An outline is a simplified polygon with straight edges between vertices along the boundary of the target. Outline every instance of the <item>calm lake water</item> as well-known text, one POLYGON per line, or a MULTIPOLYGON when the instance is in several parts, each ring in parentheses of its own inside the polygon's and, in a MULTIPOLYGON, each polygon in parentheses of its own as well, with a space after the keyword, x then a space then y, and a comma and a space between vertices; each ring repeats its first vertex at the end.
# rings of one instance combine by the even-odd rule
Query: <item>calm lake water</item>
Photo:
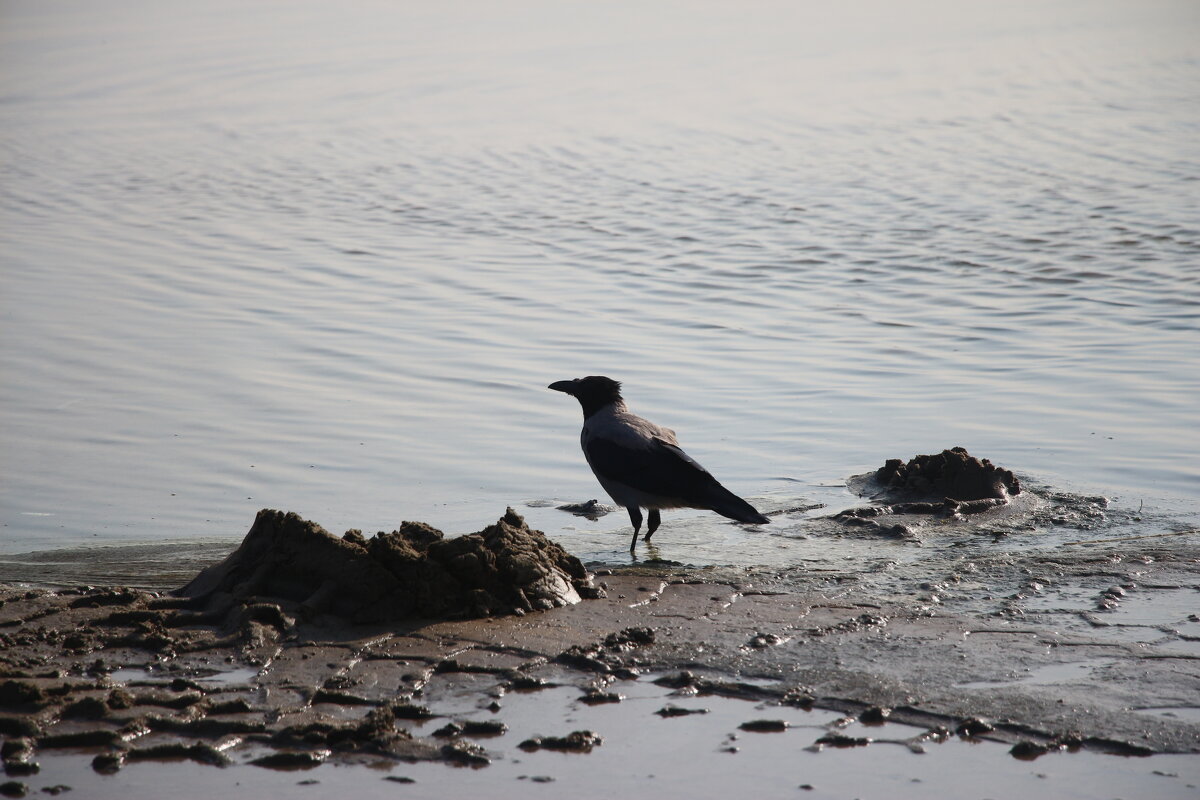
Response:
MULTIPOLYGON (((625 555, 624 513, 589 522, 539 504, 604 498, 578 451, 579 407, 545 386, 558 379, 603 373, 623 381, 632 409, 677 430, 684 447, 732 489, 766 508, 848 500, 840 482, 891 459, 962 445, 1039 483, 1194 522, 1200 512, 1200 5, 1193 2, 888 3, 611 3, 47 2, 4 2, 0 23, 0 553, 105 544, 237 541, 262 506, 292 509, 333 529, 391 530, 411 518, 457 533, 480 529, 512 505, 570 549, 599 560, 625 555)), ((756 535, 708 514, 673 513, 658 536, 664 558, 800 562, 804 540, 744 548, 756 535)), ((804 529, 797 515, 776 521, 776 534, 804 529)))

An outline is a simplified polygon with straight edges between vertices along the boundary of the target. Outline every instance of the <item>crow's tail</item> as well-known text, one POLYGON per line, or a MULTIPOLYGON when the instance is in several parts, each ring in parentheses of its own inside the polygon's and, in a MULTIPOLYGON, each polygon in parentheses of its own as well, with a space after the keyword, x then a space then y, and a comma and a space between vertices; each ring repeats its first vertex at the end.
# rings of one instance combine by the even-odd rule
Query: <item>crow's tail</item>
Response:
POLYGON ((770 522, 769 518, 760 513, 746 501, 726 489, 715 481, 708 492, 707 505, 709 509, 728 518, 744 523, 765 524, 770 522))

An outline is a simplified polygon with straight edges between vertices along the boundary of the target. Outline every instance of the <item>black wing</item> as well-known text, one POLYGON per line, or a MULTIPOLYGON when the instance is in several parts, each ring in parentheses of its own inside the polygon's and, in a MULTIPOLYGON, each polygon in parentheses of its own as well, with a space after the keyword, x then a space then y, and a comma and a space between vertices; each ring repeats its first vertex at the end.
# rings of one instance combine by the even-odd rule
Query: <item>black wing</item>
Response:
POLYGON ((654 438, 652 447, 641 449, 626 448, 605 439, 597 438, 588 442, 587 451, 589 463, 597 474, 607 479, 614 480, 641 491, 666 498, 675 498, 689 503, 704 504, 709 497, 713 486, 718 484, 712 475, 680 448, 660 438, 654 438))

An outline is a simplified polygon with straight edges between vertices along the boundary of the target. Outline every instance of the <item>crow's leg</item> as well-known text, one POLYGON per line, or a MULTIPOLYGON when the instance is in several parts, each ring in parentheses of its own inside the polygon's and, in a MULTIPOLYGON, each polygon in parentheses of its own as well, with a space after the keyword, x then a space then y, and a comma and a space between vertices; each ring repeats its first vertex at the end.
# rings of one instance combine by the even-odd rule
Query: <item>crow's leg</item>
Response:
MULTIPOLYGON (((633 536, 630 548, 630 552, 634 552, 638 538, 638 536, 643 519, 640 509, 636 505, 626 506, 633 526, 633 536)), ((651 512, 652 516, 656 512, 651 512)))
POLYGON ((647 530, 643 540, 648 542, 653 534, 658 528, 661 522, 659 509, 650 509, 648 515, 647 530))

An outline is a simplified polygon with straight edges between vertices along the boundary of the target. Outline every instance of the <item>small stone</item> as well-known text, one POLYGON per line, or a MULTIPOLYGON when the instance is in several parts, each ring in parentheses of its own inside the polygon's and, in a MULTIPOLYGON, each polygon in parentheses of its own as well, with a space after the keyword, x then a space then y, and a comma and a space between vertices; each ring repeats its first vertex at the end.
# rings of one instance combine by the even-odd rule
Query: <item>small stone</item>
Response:
POLYGON ((573 732, 565 737, 534 737, 521 742, 518 746, 522 749, 530 752, 542 749, 546 749, 570 752, 590 752, 593 748, 602 744, 602 738, 591 731, 584 730, 573 732))
POLYGON ((40 773, 40 765, 36 762, 29 760, 6 760, 3 764, 5 774, 12 777, 26 777, 40 773))
POLYGON ((441 751, 443 758, 452 763, 473 766, 484 766, 490 764, 491 760, 480 746, 468 742, 457 741, 444 746, 441 751))
POLYGON ((806 709, 811 709, 815 702, 815 698, 810 694, 804 691, 798 689, 794 689, 788 691, 780 702, 783 705, 806 709))
POLYGON ((92 762, 92 767, 94 771, 100 774, 109 775, 114 774, 120 770, 124 765, 125 761, 125 754, 122 752, 115 752, 111 753, 104 753, 96 756, 92 762))
POLYGON ((783 643, 784 639, 776 634, 757 632, 747 643, 747 647, 755 649, 763 649, 783 643))
POLYGON ((853 737, 841 734, 831 733, 823 736, 817 739, 816 743, 822 745, 827 745, 840 748, 845 748, 863 746, 869 745, 873 740, 868 737, 853 737))
POLYGON ((456 737, 461 735, 463 731, 463 727, 458 723, 452 722, 436 730, 431 735, 442 738, 451 737, 456 737))
POLYGON ((1023 740, 1012 747, 1009 752, 1015 758, 1022 760, 1033 760, 1049 752, 1052 748, 1045 745, 1026 740, 1023 740))
POLYGON ((963 722, 957 727, 956 731, 959 736, 966 737, 976 737, 986 733, 994 732, 995 728, 990 723, 982 719, 976 718, 969 718, 963 722))
POLYGON ((666 718, 709 713, 709 709, 705 708, 695 709, 690 709, 669 704, 655 712, 659 716, 666 718))
POLYGON ((891 709, 880 707, 872 707, 865 710, 860 714, 859 719, 863 723, 876 725, 885 723, 891 715, 891 709))
POLYGON ((739 729, 750 732, 780 732, 784 731, 789 727, 787 722, 783 720, 771 720, 762 719, 745 722, 739 725, 739 729))
POLYGON ((614 703, 619 703, 623 698, 620 694, 613 692, 607 692, 595 687, 590 687, 579 700, 587 705, 596 705, 614 703))
POLYGON ((321 765, 327 757, 327 752, 292 752, 282 751, 252 760, 248 763, 257 766, 270 769, 283 770, 311 769, 321 765))

